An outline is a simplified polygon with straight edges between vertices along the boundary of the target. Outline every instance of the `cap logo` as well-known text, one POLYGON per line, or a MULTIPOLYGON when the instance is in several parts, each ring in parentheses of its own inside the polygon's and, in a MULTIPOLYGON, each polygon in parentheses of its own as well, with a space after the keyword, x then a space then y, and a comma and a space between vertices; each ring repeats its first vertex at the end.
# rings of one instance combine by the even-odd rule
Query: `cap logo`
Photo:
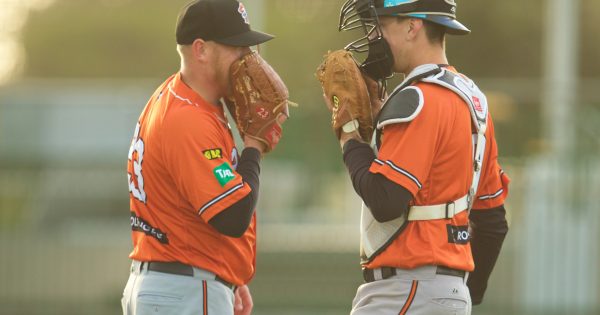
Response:
POLYGON ((244 20, 245 23, 249 25, 250 24, 247 12, 244 5, 240 2, 239 4, 238 11, 244 20))

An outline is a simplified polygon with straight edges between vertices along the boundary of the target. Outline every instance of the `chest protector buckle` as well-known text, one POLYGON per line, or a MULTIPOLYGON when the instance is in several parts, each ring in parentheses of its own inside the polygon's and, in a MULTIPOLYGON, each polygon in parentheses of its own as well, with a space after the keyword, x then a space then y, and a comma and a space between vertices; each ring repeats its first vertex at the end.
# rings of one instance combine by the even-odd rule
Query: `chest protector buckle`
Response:
POLYGON ((377 124, 375 140, 375 149, 379 149, 381 136, 384 126, 397 123, 406 123, 412 121, 419 113, 424 105, 423 95, 418 88, 411 85, 420 81, 439 85, 452 91, 462 98, 469 107, 472 120, 473 134, 473 179, 469 190, 465 196, 445 204, 435 205, 421 205, 411 207, 405 215, 390 221, 381 223, 375 220, 367 206, 363 202, 361 220, 361 258, 363 263, 368 263, 389 246, 392 242, 406 227, 410 221, 425 220, 448 219, 463 211, 470 212, 479 183, 486 144, 485 134, 487 126, 488 109, 486 97, 472 80, 463 75, 454 73, 437 65, 427 64, 416 68, 392 93, 384 105, 377 119, 377 124), (449 203, 454 207, 449 215, 448 207, 449 203))

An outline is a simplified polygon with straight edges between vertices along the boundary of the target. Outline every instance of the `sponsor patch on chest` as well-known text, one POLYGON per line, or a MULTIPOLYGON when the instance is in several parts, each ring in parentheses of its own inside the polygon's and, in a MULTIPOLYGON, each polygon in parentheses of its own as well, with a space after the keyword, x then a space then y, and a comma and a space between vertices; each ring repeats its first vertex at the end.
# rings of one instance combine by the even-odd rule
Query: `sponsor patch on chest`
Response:
POLYGON ((218 148, 214 148, 216 149, 212 149, 206 150, 202 152, 205 158, 209 160, 218 159, 223 158, 222 151, 222 149, 218 148))

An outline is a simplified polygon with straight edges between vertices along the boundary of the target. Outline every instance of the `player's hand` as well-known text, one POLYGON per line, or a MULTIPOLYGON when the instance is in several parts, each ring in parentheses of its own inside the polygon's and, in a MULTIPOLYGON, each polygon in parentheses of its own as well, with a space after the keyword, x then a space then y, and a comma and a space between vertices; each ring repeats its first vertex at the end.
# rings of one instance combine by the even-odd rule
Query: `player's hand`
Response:
POLYGON ((253 148, 257 149, 260 153, 262 156, 266 149, 266 144, 260 141, 250 137, 245 137, 244 140, 244 146, 247 148, 253 148))
POLYGON ((350 133, 343 132, 341 133, 339 141, 341 149, 343 150, 344 146, 348 141, 353 139, 363 143, 365 142, 357 131, 354 131, 350 133))
POLYGON ((384 91, 383 100, 380 96, 381 88, 379 83, 371 78, 367 75, 363 74, 363 78, 365 81, 369 95, 370 100, 371 104, 372 116, 375 120, 384 103, 384 101, 387 97, 387 92, 384 91))
MULTIPOLYGON (((246 135, 244 137, 244 143, 245 147, 251 147, 256 149, 262 154, 267 151, 267 147, 266 143, 250 136, 246 135)), ((288 116, 284 115, 280 115, 277 119, 277 122, 281 127, 288 118, 288 116)), ((272 138, 275 142, 275 143, 279 142, 279 141, 281 137, 281 133, 272 133, 272 138)))
POLYGON ((250 315, 253 308, 253 304, 252 297, 249 290, 248 286, 244 285, 237 288, 234 295, 235 296, 234 305, 234 315, 250 315))

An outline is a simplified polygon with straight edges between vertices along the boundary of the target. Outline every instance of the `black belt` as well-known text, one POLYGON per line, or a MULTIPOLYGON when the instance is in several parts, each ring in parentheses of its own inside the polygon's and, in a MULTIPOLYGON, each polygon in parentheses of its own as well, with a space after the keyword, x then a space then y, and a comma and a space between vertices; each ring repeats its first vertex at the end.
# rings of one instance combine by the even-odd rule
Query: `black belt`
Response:
MULTIPOLYGON (((443 266, 437 266, 436 274, 440 275, 444 275, 453 276, 464 278, 466 273, 466 272, 462 270, 454 269, 443 266)), ((389 278, 397 274, 396 268, 390 267, 382 267, 380 268, 382 276, 381 280, 389 278)), ((374 269, 368 269, 364 268, 363 271, 363 277, 366 283, 375 281, 374 269)))
MULTIPOLYGON (((147 270, 171 274, 187 276, 194 276, 194 268, 191 266, 177 262, 142 262, 139 269, 143 269, 144 264, 147 264, 147 270)), ((235 289, 235 285, 230 283, 216 275, 214 280, 220 282, 230 289, 235 289)))

